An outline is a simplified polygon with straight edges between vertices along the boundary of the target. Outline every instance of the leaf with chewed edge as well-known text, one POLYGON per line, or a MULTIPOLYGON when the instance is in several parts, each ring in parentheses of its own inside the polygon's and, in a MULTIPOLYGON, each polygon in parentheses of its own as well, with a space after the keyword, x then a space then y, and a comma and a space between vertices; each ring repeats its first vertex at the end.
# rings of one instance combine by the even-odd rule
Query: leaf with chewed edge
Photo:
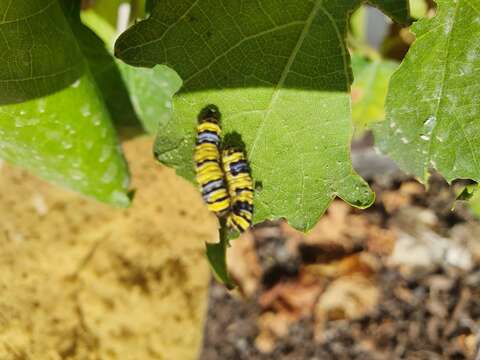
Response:
MULTIPOLYGON (((223 134, 239 133, 245 145, 254 180, 262 186, 256 188, 254 222, 284 217, 296 228, 306 230, 311 228, 337 195, 354 206, 362 208, 367 207, 373 202, 374 196, 365 181, 356 174, 351 165, 349 144, 352 136, 351 107, 349 91, 352 76, 344 40, 348 15, 359 5, 359 1, 299 1, 293 2, 282 0, 230 2, 200 0, 180 1, 158 0, 149 19, 139 22, 119 37, 116 44, 116 55, 127 63, 139 66, 168 65, 177 71, 183 80, 183 87, 174 99, 174 118, 158 132, 155 150, 160 161, 175 168, 179 174, 193 182, 192 152, 194 148, 196 119, 202 108, 209 104, 216 104, 222 113, 223 134)), ((407 1, 378 1, 374 4, 388 10, 398 19, 408 20, 407 1)))

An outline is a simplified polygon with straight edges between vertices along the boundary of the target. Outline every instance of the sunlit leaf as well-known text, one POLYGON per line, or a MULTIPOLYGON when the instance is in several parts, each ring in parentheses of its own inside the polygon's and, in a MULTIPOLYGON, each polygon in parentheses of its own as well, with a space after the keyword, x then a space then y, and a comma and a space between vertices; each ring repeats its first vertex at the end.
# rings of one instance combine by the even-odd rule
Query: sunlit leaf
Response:
POLYGON ((457 178, 467 178, 480 182, 480 4, 480 0, 460 0, 454 1, 438 0, 438 13, 434 18, 421 20, 412 27, 417 39, 410 49, 404 61, 392 77, 389 91, 386 102, 386 121, 379 124, 375 131, 377 145, 383 151, 393 158, 405 170, 417 176, 425 182, 428 177, 428 172, 431 167, 437 169, 449 182, 457 178))
MULTIPOLYGON (((223 115, 222 124, 225 133, 238 133, 244 141, 255 181, 263 185, 255 193, 255 222, 284 216, 296 228, 306 230, 312 227, 336 195, 355 206, 366 207, 372 203, 373 195, 368 186, 354 171, 350 162, 349 145, 352 134, 351 109, 349 91, 351 76, 348 54, 344 42, 348 14, 359 4, 355 1, 322 2, 300 1, 294 2, 276 0, 256 2, 163 1, 159 0, 149 19, 138 23, 123 34, 116 42, 116 55, 128 63, 141 66, 166 64, 176 70, 183 80, 183 87, 175 98, 173 119, 159 131, 156 146, 156 153, 160 161, 175 168, 180 175, 193 180, 192 155, 197 117, 202 108, 211 103, 218 106, 223 115)), ((389 10, 398 18, 408 19, 407 2, 375 1, 376 5, 389 10)))
MULTIPOLYGON (((121 206, 127 206, 130 201, 128 196, 129 174, 111 122, 111 118, 82 52, 61 9, 57 11, 58 2, 40 8, 47 16, 49 9, 57 9, 44 25, 40 19, 45 36, 53 37, 56 45, 52 45, 55 56, 49 51, 44 52, 42 56, 30 56, 32 69, 45 69, 53 63, 58 64, 53 59, 58 54, 59 58, 72 56, 80 64, 83 74, 70 84, 52 94, 17 104, 0 106, 0 157, 10 162, 24 167, 45 179, 77 191, 102 201, 121 206), (61 51, 68 48, 76 50, 67 54, 61 51), (55 37, 56 32, 63 26, 62 34, 55 37)), ((24 14, 26 2, 10 2, 10 6, 5 14, 24 14)), ((12 53, 24 51, 23 46, 29 45, 12 42, 12 53)), ((30 13, 29 21, 34 21, 36 15, 30 13)), ((34 83, 28 83, 28 87, 36 88, 34 83)), ((65 78, 55 80, 61 84, 65 78)), ((39 95, 45 89, 40 87, 39 95)))

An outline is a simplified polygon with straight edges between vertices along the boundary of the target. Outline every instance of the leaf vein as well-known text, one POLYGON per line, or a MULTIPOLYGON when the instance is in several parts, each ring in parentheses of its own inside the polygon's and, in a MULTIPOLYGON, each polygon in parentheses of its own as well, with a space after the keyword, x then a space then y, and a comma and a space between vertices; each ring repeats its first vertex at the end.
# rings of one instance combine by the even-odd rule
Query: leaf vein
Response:
POLYGON ((253 154, 258 141, 261 135, 267 119, 271 113, 274 105, 278 98, 280 90, 283 86, 285 81, 299 51, 304 41, 307 36, 311 26, 322 5, 322 0, 317 0, 315 3, 302 31, 289 59, 286 65, 278 83, 273 92, 273 94, 264 116, 258 129, 254 140, 253 140, 251 148, 249 152, 249 158, 253 154))
POLYGON ((36 80, 54 77, 67 73, 72 70, 76 68, 81 62, 80 62, 75 65, 69 67, 57 72, 49 74, 33 76, 22 78, 4 79, 0 79, 0 84, 14 82, 20 82, 27 81, 36 80))
POLYGON ((290 23, 260 32, 256 34, 246 37, 239 41, 224 52, 220 55, 216 57, 210 62, 202 68, 183 81, 185 85, 195 77, 201 73, 207 70, 214 64, 232 51, 236 49, 246 42, 277 31, 294 26, 302 25, 306 23, 303 21, 295 21, 290 23))
POLYGON ((195 0, 192 4, 184 13, 184 14, 179 17, 178 17, 177 21, 174 22, 168 26, 160 37, 141 43, 138 45, 125 48, 121 53, 125 53, 131 50, 144 47, 144 46, 159 42, 161 42, 164 38, 169 32, 171 30, 183 20, 189 13, 199 2, 201 0, 195 0))
POLYGON ((4 15, 4 19, 1 23, 0 21, 0 26, 12 23, 23 21, 41 14, 44 12, 56 3, 57 0, 54 0, 49 3, 43 8, 34 13, 28 15, 20 18, 12 19, 14 20, 5 21, 6 13, 4 15))
MULTIPOLYGON (((266 123, 277 100, 281 90, 287 78, 291 68, 309 32, 313 22, 319 11, 322 4, 322 0, 317 0, 314 5, 296 44, 289 58, 278 83, 275 89, 265 114, 258 129, 249 152, 249 159, 255 151, 256 144, 261 136, 266 123)), ((305 172, 305 168, 303 156, 301 156, 301 178, 300 207, 302 207, 305 201, 305 181, 304 176, 305 172)), ((291 142, 295 145, 295 140, 291 142)), ((306 212, 304 215, 306 220, 306 212)))
POLYGON ((338 39, 340 46, 342 55, 343 63, 344 68, 343 68, 345 76, 346 82, 346 90, 349 89, 351 77, 348 70, 347 54, 346 53, 345 46, 343 45, 345 40, 341 34, 341 33, 335 21, 329 12, 322 6, 320 6, 320 10, 325 14, 331 23, 334 29, 338 39))

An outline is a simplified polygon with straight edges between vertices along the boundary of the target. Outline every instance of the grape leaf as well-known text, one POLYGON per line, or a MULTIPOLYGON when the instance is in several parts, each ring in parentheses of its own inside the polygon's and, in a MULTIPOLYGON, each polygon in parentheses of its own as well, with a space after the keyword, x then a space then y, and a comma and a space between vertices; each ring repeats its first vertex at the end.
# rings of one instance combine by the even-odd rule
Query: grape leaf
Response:
MULTIPOLYGON (((355 206, 363 208, 371 205, 374 196, 366 183, 355 172, 350 163, 349 145, 352 134, 351 109, 349 91, 351 76, 348 54, 344 42, 348 14, 358 5, 358 1, 287 1, 283 0, 230 2, 201 0, 177 1, 159 0, 149 19, 138 23, 120 36, 116 43, 116 55, 127 63, 139 66, 168 65, 177 71, 183 80, 183 87, 174 99, 174 118, 158 132, 155 151, 160 161, 175 168, 179 174, 192 181, 194 176, 192 157, 197 117, 202 108, 209 104, 216 104, 222 113, 224 134, 238 133, 245 145, 256 186, 254 223, 284 216, 295 228, 309 230, 322 214, 334 197, 338 196, 355 206)), ((400 17, 399 7, 406 10, 406 2, 396 1, 397 7, 390 1, 375 1, 376 5, 395 10, 396 18, 400 17)), ((403 19, 408 19, 408 12, 404 12, 403 19)))
POLYGON ((379 148, 394 159, 405 170, 419 177, 422 181, 426 182, 430 166, 436 169, 450 182, 457 178, 469 178, 480 182, 480 4, 480 0, 460 0, 454 1, 438 0, 438 14, 434 18, 420 20, 412 28, 417 37, 400 67, 392 77, 386 103, 386 120, 375 128, 376 141, 379 148))
POLYGON ((81 20, 83 24, 91 29, 104 42, 105 46, 110 52, 110 48, 112 47, 117 36, 117 33, 114 27, 103 17, 95 11, 91 9, 86 10, 82 10, 80 14, 81 20))
POLYGON ((0 105, 20 102, 50 94, 63 88, 72 83, 84 73, 85 69, 84 62, 78 46, 67 23, 57 0, 16 1, 12 0, 0 1, 0 64, 0 105))
POLYGON ((94 83, 92 76, 88 72, 68 88, 46 97, 19 104, 13 104, 0 107, 0 157, 10 162, 26 168, 45 179, 103 201, 122 206, 129 205, 129 200, 127 194, 129 178, 126 164, 116 140, 116 134, 110 122, 108 112, 94 83))
MULTIPOLYGON (((83 74, 69 86, 50 95, 16 104, 0 106, 0 157, 10 162, 24 167, 45 179, 114 205, 127 206, 130 201, 128 194, 129 176, 127 166, 122 155, 110 117, 102 97, 88 68, 83 53, 69 53, 76 56, 82 64, 83 74)), ((58 37, 54 41, 73 41, 74 49, 79 48, 61 9, 54 21, 51 19, 44 28, 46 34, 55 34, 48 27, 56 27, 67 24, 63 32, 71 34, 58 37)), ((42 69, 50 63, 48 59, 36 57, 32 59, 32 68, 42 69)), ((26 2, 11 2, 8 12, 20 13, 26 2)), ((68 47, 58 44, 54 49, 60 49, 68 47)), ((49 52, 48 57, 54 57, 49 52)), ((27 85, 35 88, 34 84, 27 85)), ((12 49, 13 53, 19 49, 12 49)))

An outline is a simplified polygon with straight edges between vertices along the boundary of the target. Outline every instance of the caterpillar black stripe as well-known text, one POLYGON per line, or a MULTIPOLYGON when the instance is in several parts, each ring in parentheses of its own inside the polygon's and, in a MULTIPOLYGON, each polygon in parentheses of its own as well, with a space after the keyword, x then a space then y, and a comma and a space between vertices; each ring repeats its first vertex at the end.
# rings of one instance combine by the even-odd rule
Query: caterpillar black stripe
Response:
POLYGON ((227 225, 232 228, 237 229, 240 233, 246 230, 252 225, 253 211, 253 182, 250 174, 250 170, 244 152, 233 149, 225 149, 222 153, 222 164, 227 183, 228 191, 231 199, 230 210, 227 219, 227 225))
POLYGON ((208 209, 214 213, 219 217, 224 216, 228 211, 230 207, 230 197, 225 182, 224 173, 221 166, 220 139, 221 129, 219 125, 218 113, 214 109, 210 109, 200 120, 197 129, 197 134, 196 145, 194 153, 194 158, 196 174, 196 179, 199 185, 203 198, 207 205, 208 209))

